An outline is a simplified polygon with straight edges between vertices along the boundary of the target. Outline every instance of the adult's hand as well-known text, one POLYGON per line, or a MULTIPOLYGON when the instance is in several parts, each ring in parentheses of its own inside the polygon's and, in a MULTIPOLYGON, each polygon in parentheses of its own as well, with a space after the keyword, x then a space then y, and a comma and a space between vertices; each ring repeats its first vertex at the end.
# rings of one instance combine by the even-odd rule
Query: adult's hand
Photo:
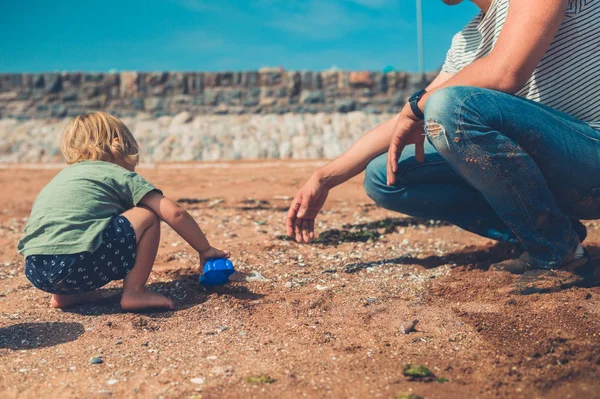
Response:
POLYGON ((298 192, 293 201, 287 214, 286 224, 288 237, 295 238, 298 243, 308 243, 314 239, 314 222, 317 215, 325 202, 328 195, 329 189, 316 175, 313 175, 298 192))
POLYGON ((405 147, 410 144, 415 144, 415 155, 418 162, 424 162, 424 126, 423 122, 414 116, 409 106, 405 106, 399 115, 393 130, 393 134, 388 152, 387 167, 387 186, 394 185, 396 181, 396 174, 398 166, 398 161, 405 147))

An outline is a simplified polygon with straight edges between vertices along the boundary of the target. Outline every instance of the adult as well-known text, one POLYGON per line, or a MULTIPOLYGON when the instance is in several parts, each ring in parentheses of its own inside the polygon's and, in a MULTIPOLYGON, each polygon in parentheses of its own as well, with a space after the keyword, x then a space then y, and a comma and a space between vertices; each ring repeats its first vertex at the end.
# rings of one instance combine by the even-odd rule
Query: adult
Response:
MULTIPOLYGON (((314 239, 314 221, 330 190, 366 169, 364 186, 368 195, 379 205, 387 209, 418 217, 447 221, 476 234, 500 241, 519 242, 524 251, 520 257, 492 265, 493 269, 519 273, 552 269, 572 270, 590 263, 581 243, 588 234, 580 219, 600 219, 600 0, 471 0, 482 10, 454 38, 440 73, 425 90, 415 93, 396 116, 374 128, 357 141, 347 152, 315 172, 298 193, 291 205, 287 219, 287 233, 301 243, 314 239)), ((458 4, 463 0, 441 0, 448 5, 458 4)))

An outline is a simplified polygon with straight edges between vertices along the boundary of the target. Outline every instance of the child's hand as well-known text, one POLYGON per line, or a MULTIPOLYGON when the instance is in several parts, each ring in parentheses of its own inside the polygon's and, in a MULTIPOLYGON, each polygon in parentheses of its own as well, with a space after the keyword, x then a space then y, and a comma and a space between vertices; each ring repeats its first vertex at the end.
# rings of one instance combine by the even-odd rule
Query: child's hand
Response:
POLYGON ((228 251, 222 251, 218 249, 211 246, 206 251, 202 252, 199 253, 201 267, 203 268, 207 260, 214 258, 229 258, 230 254, 228 251))

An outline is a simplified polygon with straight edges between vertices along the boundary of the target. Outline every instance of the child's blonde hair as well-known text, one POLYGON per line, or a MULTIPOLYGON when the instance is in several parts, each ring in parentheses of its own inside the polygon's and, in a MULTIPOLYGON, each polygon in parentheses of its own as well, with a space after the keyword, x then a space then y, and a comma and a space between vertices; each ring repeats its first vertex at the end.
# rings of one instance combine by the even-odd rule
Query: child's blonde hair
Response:
POLYGON ((117 118, 102 111, 77 116, 67 127, 62 138, 61 149, 68 165, 85 160, 99 160, 126 164, 132 166, 138 165, 139 157, 139 148, 137 142, 127 127, 117 118))

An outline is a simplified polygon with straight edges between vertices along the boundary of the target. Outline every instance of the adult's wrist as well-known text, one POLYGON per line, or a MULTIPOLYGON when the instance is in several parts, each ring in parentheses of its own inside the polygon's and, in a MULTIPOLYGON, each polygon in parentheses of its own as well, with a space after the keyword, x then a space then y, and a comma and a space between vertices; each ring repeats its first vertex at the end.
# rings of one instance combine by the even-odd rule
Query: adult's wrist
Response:
POLYGON ((322 168, 321 168, 314 173, 312 177, 313 180, 323 187, 329 190, 335 186, 333 182, 333 176, 330 175, 327 171, 322 168))

